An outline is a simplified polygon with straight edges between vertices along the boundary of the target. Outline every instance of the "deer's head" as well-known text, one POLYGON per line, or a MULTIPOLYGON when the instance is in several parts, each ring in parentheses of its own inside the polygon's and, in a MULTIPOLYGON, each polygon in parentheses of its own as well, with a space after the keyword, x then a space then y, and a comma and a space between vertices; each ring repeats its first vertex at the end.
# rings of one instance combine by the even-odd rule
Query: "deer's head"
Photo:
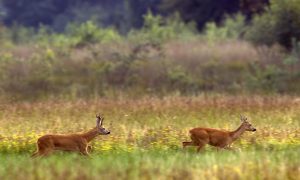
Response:
POLYGON ((245 129, 247 131, 256 131, 256 128, 252 126, 252 124, 247 121, 247 117, 243 117, 241 114, 241 119, 242 125, 245 129))
POLYGON ((99 134, 102 135, 106 135, 110 134, 110 131, 106 130, 103 126, 103 122, 104 118, 99 114, 100 115, 96 115, 96 126, 99 134))

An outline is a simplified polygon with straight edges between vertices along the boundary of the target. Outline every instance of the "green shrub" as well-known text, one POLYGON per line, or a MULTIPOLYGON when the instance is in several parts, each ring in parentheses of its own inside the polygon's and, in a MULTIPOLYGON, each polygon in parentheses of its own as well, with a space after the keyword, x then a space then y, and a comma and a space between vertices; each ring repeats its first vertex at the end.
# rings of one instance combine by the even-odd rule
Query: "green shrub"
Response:
POLYGON ((84 23, 81 23, 78 28, 78 24, 70 24, 67 29, 67 34, 71 36, 75 41, 75 46, 83 46, 88 44, 103 43, 114 41, 117 41, 121 39, 121 37, 117 31, 116 31, 112 28, 107 28, 103 29, 98 27, 93 21, 88 21, 84 23))
POLYGON ((172 39, 172 40, 182 37, 180 38, 185 37, 186 38, 191 36, 195 36, 196 28, 194 23, 191 23, 187 24, 182 21, 179 15, 180 14, 175 14, 172 16, 168 18, 163 18, 162 16, 158 15, 154 15, 150 12, 148 12, 144 17, 144 24, 141 30, 134 30, 130 32, 128 36, 129 38, 130 39, 134 41, 147 42, 155 44, 159 44, 172 39))
POLYGON ((265 44, 270 45, 278 43, 288 48, 292 48, 292 39, 295 38, 298 42, 300 39, 300 0, 291 0, 287 1, 281 0, 271 0, 270 5, 262 15, 258 15, 253 19, 252 24, 249 28, 246 34, 246 38, 257 44, 265 44))
POLYGON ((13 43, 18 44, 25 43, 29 43, 34 36, 35 34, 35 32, 33 28, 26 28, 22 26, 15 24, 10 28, 9 34, 10 38, 11 39, 13 43))
MULTIPOLYGON (((246 27, 244 17, 240 15, 226 18, 221 27, 213 23, 208 24, 202 37, 195 33, 193 26, 184 24, 177 14, 169 18, 165 18, 148 13, 145 17, 145 24, 142 29, 133 31, 126 37, 121 35, 112 28, 103 29, 98 27, 92 20, 79 25, 71 24, 64 33, 56 33, 43 26, 33 31, 18 27, 0 29, 1 46, 0 53, 0 87, 1 97, 11 97, 31 99, 46 97, 64 97, 68 98, 106 96, 114 97, 118 93, 135 96, 148 94, 165 95, 172 93, 192 95, 204 92, 224 92, 228 93, 261 92, 299 93, 300 87, 297 83, 300 79, 299 66, 300 48, 299 39, 293 38, 291 52, 271 47, 256 47, 252 44, 239 39, 246 27)), ((265 24, 261 24, 261 30, 268 30, 265 24)), ((272 37, 272 32, 268 34, 265 38, 272 37)), ((270 19, 263 19, 267 24, 270 19)), ((269 16, 271 21, 273 16, 269 16)))
POLYGON ((293 66, 297 64, 299 62, 300 58, 300 42, 297 42, 296 39, 292 39, 292 49, 290 54, 284 59, 283 63, 286 65, 293 66))
POLYGON ((280 93, 284 92, 288 89, 286 85, 287 75, 286 73, 287 71, 277 66, 273 65, 267 65, 267 66, 263 68, 258 66, 259 65, 255 65, 253 66, 254 70, 253 74, 250 74, 249 79, 249 81, 247 81, 247 85, 250 90, 263 92, 268 93, 280 93))
POLYGON ((4 48, 13 46, 13 41, 12 43, 10 36, 10 32, 8 31, 10 31, 7 27, 3 26, 0 23, 0 43, 1 41, 0 47, 4 48))
POLYGON ((245 18, 243 15, 239 14, 236 15, 232 17, 226 17, 222 25, 220 26, 219 26, 214 22, 207 23, 205 28, 204 31, 204 37, 211 43, 217 42, 218 41, 222 41, 230 39, 238 39, 246 29, 245 18))

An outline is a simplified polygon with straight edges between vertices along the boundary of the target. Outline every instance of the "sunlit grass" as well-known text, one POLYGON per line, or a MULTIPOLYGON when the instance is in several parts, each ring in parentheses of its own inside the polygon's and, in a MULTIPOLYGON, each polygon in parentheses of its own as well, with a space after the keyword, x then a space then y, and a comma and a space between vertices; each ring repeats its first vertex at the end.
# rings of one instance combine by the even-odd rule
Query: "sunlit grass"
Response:
POLYGON ((298 149, 287 149, 278 151, 254 150, 239 152, 224 151, 224 152, 207 151, 200 154, 191 151, 177 150, 171 150, 163 151, 155 150, 127 152, 120 152, 114 151, 110 153, 94 153, 89 159, 75 154, 58 153, 50 157, 38 159, 30 159, 27 155, 13 154, 3 154, 0 156, 1 164, 1 177, 22 179, 24 176, 32 179, 36 178, 41 179, 52 179, 55 177, 77 179, 75 178, 92 179, 107 178, 130 179, 146 178, 144 179, 169 178, 208 179, 206 178, 221 179, 233 179, 237 178, 250 179, 260 179, 264 178, 269 179, 296 179, 299 175, 299 159, 298 149))
POLYGON ((82 179, 116 178, 123 179, 172 179, 176 178, 201 179, 258 179, 296 179, 300 174, 300 104, 291 97, 240 97, 222 96, 200 97, 191 97, 147 98, 135 100, 119 99, 111 100, 105 99, 69 101, 53 101, 29 103, 2 104, 0 115, 0 179, 51 179, 55 178, 82 179), (93 147, 90 158, 81 157, 74 153, 62 153, 58 152, 47 158, 30 159, 29 155, 35 151, 35 143, 38 137, 47 133, 65 133, 85 131, 95 126, 95 115, 98 111, 105 115, 104 125, 112 132, 110 136, 99 136, 91 143, 93 147), (202 126, 226 129, 234 129, 238 127, 240 114, 246 115, 258 131, 254 133, 246 132, 243 137, 233 144, 234 151, 218 151, 214 148, 207 146, 203 153, 196 153, 194 146, 183 150, 180 143, 189 139, 188 130, 193 127, 202 126))

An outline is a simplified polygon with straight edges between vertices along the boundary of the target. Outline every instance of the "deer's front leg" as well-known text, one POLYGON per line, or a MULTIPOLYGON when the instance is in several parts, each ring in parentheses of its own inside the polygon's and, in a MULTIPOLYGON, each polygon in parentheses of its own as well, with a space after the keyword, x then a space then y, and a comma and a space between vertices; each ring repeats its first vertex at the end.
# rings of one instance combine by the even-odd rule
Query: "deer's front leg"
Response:
POLYGON ((91 145, 87 145, 87 151, 89 154, 92 150, 92 146, 91 145))
POLYGON ((89 156, 89 153, 86 151, 82 151, 81 154, 85 156, 89 156))
POLYGON ((234 147, 233 149, 230 145, 226 146, 223 148, 230 151, 235 151, 234 147))
POLYGON ((83 143, 79 145, 79 151, 81 155, 89 156, 87 155, 89 155, 88 150, 89 147, 87 143, 83 143))
POLYGON ((85 156, 89 156, 89 154, 87 150, 87 148, 83 148, 85 149, 80 150, 80 154, 85 156))

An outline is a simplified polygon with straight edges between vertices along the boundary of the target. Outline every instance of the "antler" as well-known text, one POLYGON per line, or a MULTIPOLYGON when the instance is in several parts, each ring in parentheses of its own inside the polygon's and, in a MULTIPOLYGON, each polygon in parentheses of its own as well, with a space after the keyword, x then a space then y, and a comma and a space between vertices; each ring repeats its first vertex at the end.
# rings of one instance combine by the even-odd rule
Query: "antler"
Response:
POLYGON ((101 118, 100 114, 96 114, 96 125, 98 129, 100 126, 101 118))
POLYGON ((245 122, 247 119, 247 117, 240 115, 240 118, 242 122, 245 122))
POLYGON ((98 114, 96 116, 97 119, 96 122, 97 127, 100 128, 102 126, 104 118, 100 116, 102 115, 98 114))
POLYGON ((100 128, 102 126, 104 118, 103 117, 99 117, 101 118, 100 124, 100 128))

